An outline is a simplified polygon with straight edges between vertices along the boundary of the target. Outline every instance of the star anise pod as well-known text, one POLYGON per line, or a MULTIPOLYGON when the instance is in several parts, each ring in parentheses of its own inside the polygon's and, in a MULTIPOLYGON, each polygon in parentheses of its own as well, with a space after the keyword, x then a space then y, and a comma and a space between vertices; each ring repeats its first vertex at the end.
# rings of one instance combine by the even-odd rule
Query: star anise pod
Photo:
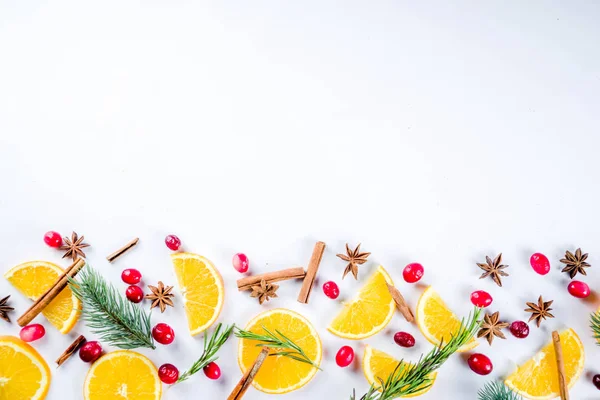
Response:
POLYGON ((3 319, 8 322, 11 322, 8 313, 14 310, 14 309, 15 308, 8 306, 8 301, 10 297, 10 295, 9 295, 0 300, 0 318, 3 319))
POLYGON ((498 286, 502 287, 501 276, 509 276, 509 274, 502 270, 509 267, 508 265, 502 265, 502 252, 492 261, 487 255, 486 258, 486 263, 476 263, 480 268, 485 271, 480 277, 480 279, 490 276, 498 286))
POLYGON ((553 300, 546 302, 544 302, 540 294, 537 304, 532 302, 527 302, 528 308, 523 311, 532 313, 532 314, 528 322, 535 320, 535 321, 539 329, 542 319, 553 318, 555 316, 549 312, 553 309, 549 307, 553 302, 553 300))
POLYGON ((486 314, 477 335, 478 338, 484 337, 488 341, 489 345, 493 345, 492 344, 494 337, 498 337, 502 339, 506 339, 505 335, 500 331, 510 325, 504 322, 499 322, 499 312, 496 312, 492 314, 486 314))
POLYGON ((151 308, 159 307, 162 314, 165 311, 167 306, 174 306, 172 299, 175 296, 171 293, 173 286, 165 286, 162 281, 158 281, 158 287, 150 285, 148 287, 152 293, 145 295, 145 298, 152 301, 151 308))
POLYGON ((85 258, 85 253, 81 249, 91 246, 89 244, 83 243, 84 236, 78 237, 77 232, 72 232, 71 238, 66 237, 63 239, 65 244, 60 247, 60 250, 66 250, 66 252, 62 258, 71 257, 75 261, 79 257, 85 258))
POLYGON ((343 260, 348 262, 343 274, 343 280, 350 271, 357 280, 358 270, 358 265, 362 265, 366 262, 368 257, 372 253, 366 252, 360 253, 360 244, 353 250, 350 249, 348 244, 346 244, 346 254, 337 254, 337 256, 343 260))
POLYGON ((252 292, 250 296, 254 298, 258 298, 260 304, 263 304, 264 301, 268 301, 272 298, 278 297, 276 292, 279 287, 278 285, 267 283, 263 278, 259 285, 251 286, 252 292))
POLYGON ((582 254, 581 248, 578 248, 573 255, 570 251, 566 251, 565 258, 561 259, 560 262, 566 264, 562 271, 569 273, 571 280, 579 273, 583 275, 587 275, 587 274, 584 268, 589 268, 591 265, 585 261, 588 257, 588 253, 582 254))

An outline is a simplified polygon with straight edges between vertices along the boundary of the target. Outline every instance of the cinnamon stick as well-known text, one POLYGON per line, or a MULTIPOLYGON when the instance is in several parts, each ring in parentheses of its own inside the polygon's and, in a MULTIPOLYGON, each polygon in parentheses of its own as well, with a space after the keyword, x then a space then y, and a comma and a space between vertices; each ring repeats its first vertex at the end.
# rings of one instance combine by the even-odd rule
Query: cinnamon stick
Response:
POLYGON ((80 335, 63 353, 56 361, 57 366, 59 367, 75 353, 79 348, 82 345, 86 342, 86 338, 82 335, 80 335))
POLYGON ((413 314, 411 310, 406 302, 404 298, 397 288, 392 285, 386 283, 389 291, 395 303, 397 308, 404 317, 408 322, 413 322, 415 319, 413 314))
POLYGON ((263 347, 257 358, 253 364, 245 373, 235 387, 227 399, 228 400, 238 400, 242 398, 242 397, 250 386, 254 378, 258 372, 267 356, 268 356, 269 350, 267 347, 263 347))
POLYGON ((303 282, 301 290, 298 297, 298 302, 306 304, 308 301, 316 276, 324 251, 326 246, 324 242, 319 241, 315 244, 311 258, 308 265, 306 275, 303 282))
POLYGON ((566 377, 562 347, 559 334, 557 331, 553 331, 552 336, 554 347, 556 357, 560 396, 561 400, 569 400, 568 386, 566 381, 566 377))
POLYGON ((107 259, 109 263, 111 263, 126 252, 128 251, 135 246, 139 242, 139 238, 135 238, 129 242, 125 245, 108 256, 105 258, 107 259))
POLYGON ((71 266, 67 268, 64 272, 50 288, 36 300, 34 302, 28 310, 17 320, 18 324, 22 327, 30 323, 40 312, 44 310, 47 305, 54 300, 59 293, 68 285, 68 279, 74 277, 85 264, 85 262, 82 258, 78 258, 71 266))
POLYGON ((252 286, 259 285, 262 279, 267 283, 271 283, 291 279, 304 278, 306 273, 302 267, 295 267, 278 271, 270 272, 264 274, 251 276, 240 279, 237 281, 238 291, 250 290, 252 286))

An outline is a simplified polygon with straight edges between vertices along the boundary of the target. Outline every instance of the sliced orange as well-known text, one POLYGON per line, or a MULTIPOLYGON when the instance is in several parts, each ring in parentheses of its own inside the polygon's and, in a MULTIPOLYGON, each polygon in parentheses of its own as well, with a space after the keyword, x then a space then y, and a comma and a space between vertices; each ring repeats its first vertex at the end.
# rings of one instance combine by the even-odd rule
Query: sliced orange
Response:
MULTIPOLYGON (((366 378, 370 384, 380 385, 381 380, 386 381, 388 377, 392 374, 400 361, 384 352, 374 349, 369 345, 367 345, 364 352, 362 368, 366 378)), ((403 398, 416 397, 426 393, 430 390, 437 376, 437 372, 433 371, 428 377, 430 380, 430 385, 425 388, 424 389, 412 394, 401 396, 403 398)))
MULTIPOLYGON (((443 339, 443 343, 447 343, 458 330, 462 322, 458 318, 447 306, 437 292, 430 286, 422 294, 418 302, 416 312, 416 321, 421 332, 429 342, 435 345, 439 345, 443 339)), ((477 340, 473 339, 458 349, 458 352, 464 352, 475 348, 478 344, 477 340)))
POLYGON ((184 306, 188 320, 188 324, 191 335, 196 335, 208 329, 216 320, 221 312, 224 300, 224 288, 222 278, 220 274, 212 263, 204 257, 196 254, 188 253, 176 253, 171 256, 181 293, 182 293, 184 306))
MULTIPOLYGON (((312 324, 305 318, 296 312, 285 309, 276 309, 262 312, 249 322, 245 330, 256 333, 265 334, 263 327, 272 332, 278 331, 297 344, 316 365, 320 365, 322 354, 322 346, 320 338, 312 324)), ((317 372, 317 368, 309 364, 283 356, 269 356, 265 360, 252 383, 255 388, 263 392, 271 394, 283 394, 299 389, 310 381, 317 372)), ((244 374, 253 364, 261 350, 259 342, 240 338, 238 352, 238 362, 244 374)))
POLYGON ((19 399, 38 400, 45 399, 51 382, 51 374, 48 365, 35 349, 18 338, 10 336, 0 336, 0 400, 15 400, 19 399))
MULTIPOLYGON (((505 384, 514 391, 529 399, 552 399, 559 396, 559 388, 556 358, 553 343, 550 342, 538 353, 519 368, 505 380, 505 384)), ((585 359, 584 348, 577 334, 572 329, 568 329, 560 333, 560 340, 563 352, 566 380, 569 388, 572 388, 582 373, 585 359)))
POLYGON ((84 400, 113 400, 117 399, 136 400, 160 400, 162 392, 162 384, 159 379, 157 370, 153 363, 145 356, 133 351, 125 350, 119 350, 104 355, 93 364, 87 374, 84 384, 84 400))
POLYGON ((390 322, 395 310, 395 304, 386 284, 394 285, 392 279, 382 266, 379 266, 377 270, 370 276, 366 283, 359 291, 356 297, 352 301, 345 303, 343 308, 331 323, 327 329, 333 334, 343 338, 358 340, 372 336, 383 329, 390 322))
MULTIPOLYGON (((3 275, 14 287, 31 300, 35 300, 48 290, 56 281, 64 271, 61 267, 50 262, 42 261, 31 261, 15 266, 3 275)), ((69 333, 78 320, 81 308, 81 303, 72 292, 69 287, 60 292, 57 296, 42 312, 49 322, 59 330, 63 334, 69 333)))

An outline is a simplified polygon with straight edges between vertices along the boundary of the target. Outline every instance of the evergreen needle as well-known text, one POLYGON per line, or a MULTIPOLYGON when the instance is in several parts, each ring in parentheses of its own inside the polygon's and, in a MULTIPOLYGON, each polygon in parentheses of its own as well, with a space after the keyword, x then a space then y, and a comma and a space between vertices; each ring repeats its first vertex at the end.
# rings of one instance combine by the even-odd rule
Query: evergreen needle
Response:
POLYGON ((493 381, 486 384, 483 388, 478 391, 478 400, 522 400, 522 397, 517 394, 510 389, 501 382, 497 381, 493 381))
POLYGON ((600 346, 600 311, 591 314, 591 324, 590 326, 593 332, 593 337, 597 340, 597 344, 599 344, 600 346))
POLYGON ((151 323, 150 314, 145 312, 139 307, 122 296, 115 287, 104 279, 99 272, 89 266, 85 266, 79 273, 76 279, 69 279, 69 285, 74 294, 83 304, 82 314, 86 324, 94 334, 98 335, 103 342, 121 349, 132 349, 142 347, 155 349, 154 341, 151 332, 151 323))

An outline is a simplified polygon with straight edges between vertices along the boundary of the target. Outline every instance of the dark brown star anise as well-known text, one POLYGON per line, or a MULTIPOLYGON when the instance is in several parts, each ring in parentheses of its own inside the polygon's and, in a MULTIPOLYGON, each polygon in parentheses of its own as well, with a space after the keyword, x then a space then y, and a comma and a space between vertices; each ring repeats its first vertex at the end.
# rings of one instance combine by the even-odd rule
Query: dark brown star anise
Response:
POLYGON ((583 275, 587 275, 585 268, 592 266, 586 262, 588 255, 586 252, 584 255, 579 247, 574 254, 569 251, 566 251, 565 258, 561 259, 560 262, 566 265, 561 272, 565 272, 569 273, 571 280, 579 273, 583 275))
POLYGON ((159 307, 162 314, 165 311, 167 306, 174 306, 172 299, 175 296, 171 293, 173 286, 165 286, 162 281, 158 281, 158 287, 150 285, 147 286, 152 292, 144 297, 152 301, 151 308, 159 307))
POLYGON ((494 337, 498 337, 502 339, 506 339, 505 335, 503 334, 501 330, 509 326, 509 324, 504 322, 499 322, 499 312, 496 312, 492 314, 486 314, 477 335, 478 338, 484 337, 488 341, 489 345, 493 345, 492 344, 494 337))
POLYGON ((252 290, 251 297, 258 298, 260 304, 263 304, 264 301, 268 301, 272 298, 278 297, 276 292, 279 286, 274 284, 268 283, 262 278, 260 285, 256 285, 251 287, 252 290))
POLYGON ((532 302, 527 302, 528 308, 523 311, 532 313, 532 314, 528 322, 535 320, 537 326, 539 329, 542 319, 544 320, 548 318, 554 318, 554 315, 549 312, 553 309, 549 306, 552 305, 553 301, 544 302, 540 294, 537 304, 532 302))
POLYGON ((486 263, 476 263, 480 268, 485 271, 479 278, 482 279, 490 276, 498 286, 502 287, 501 276, 509 276, 509 274, 502 270, 510 267, 507 265, 502 265, 502 252, 492 261, 487 255, 486 258, 486 263))
POLYGON ((89 244, 83 243, 84 236, 78 237, 77 232, 72 232, 71 238, 66 237, 63 239, 65 244, 60 247, 60 250, 66 250, 66 252, 62 258, 71 257, 75 261, 78 257, 85 258, 85 253, 81 249, 91 246, 89 244))
POLYGON ((9 295, 0 300, 0 318, 8 322, 11 322, 8 313, 14 310, 14 308, 9 306, 8 305, 8 301, 10 297, 10 295, 9 295))
POLYGON ((346 244, 346 254, 337 254, 337 256, 348 263, 344 271, 343 276, 343 280, 350 271, 356 280, 357 279, 358 271, 358 265, 362 265, 366 262, 368 257, 372 253, 366 252, 360 253, 360 244, 353 250, 350 249, 348 244, 346 244))

